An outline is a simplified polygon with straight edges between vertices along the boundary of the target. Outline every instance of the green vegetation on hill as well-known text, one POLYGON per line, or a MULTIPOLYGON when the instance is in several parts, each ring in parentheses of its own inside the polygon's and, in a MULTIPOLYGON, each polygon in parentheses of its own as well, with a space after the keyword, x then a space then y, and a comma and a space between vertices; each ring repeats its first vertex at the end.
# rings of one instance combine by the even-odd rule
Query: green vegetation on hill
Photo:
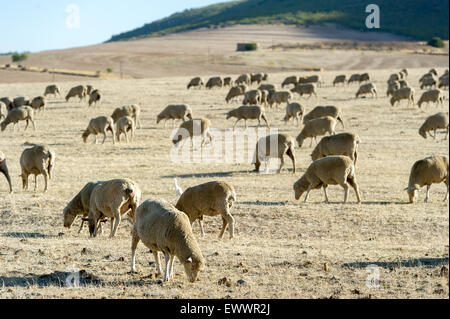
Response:
POLYGON ((230 26, 236 24, 281 24, 308 25, 329 22, 337 23, 355 29, 371 32, 389 32, 405 36, 414 39, 427 41, 436 36, 445 39, 449 39, 449 22, 448 18, 449 0, 378 0, 374 3, 380 6, 381 29, 366 29, 365 21, 368 14, 365 10, 370 1, 364 0, 240 0, 207 6, 202 8, 186 10, 128 32, 113 36, 108 42, 162 35, 207 27, 208 28, 230 26))

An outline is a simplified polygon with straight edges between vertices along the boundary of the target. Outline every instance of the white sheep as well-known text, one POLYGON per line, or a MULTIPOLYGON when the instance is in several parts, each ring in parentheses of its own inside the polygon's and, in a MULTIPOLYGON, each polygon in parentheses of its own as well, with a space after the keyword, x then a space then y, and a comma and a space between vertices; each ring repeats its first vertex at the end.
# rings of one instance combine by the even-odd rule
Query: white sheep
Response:
POLYGON ((223 81, 221 77, 211 77, 208 81, 206 85, 207 90, 208 89, 211 89, 215 87, 221 88, 222 86, 223 88, 223 81))
POLYGON ((237 86, 231 87, 225 99, 228 104, 232 99, 244 95, 247 90, 247 86, 244 84, 242 84, 237 86))
POLYGON ((111 116, 115 123, 119 118, 128 116, 132 117, 135 122, 135 126, 141 128, 140 115, 141 111, 141 107, 138 105, 132 104, 134 105, 127 105, 122 107, 116 108, 112 115, 111 116))
POLYGON ((223 238, 227 226, 230 225, 230 239, 234 238, 235 219, 230 212, 234 202, 237 200, 235 189, 230 183, 219 181, 214 181, 189 188, 182 194, 175 207, 186 214, 189 218, 191 226, 198 218, 202 233, 202 236, 206 236, 203 225, 203 216, 214 216, 221 215, 223 222, 223 226, 219 236, 219 238, 223 238))
POLYGON ((193 143, 193 139, 198 133, 202 138, 201 147, 207 144, 207 139, 209 139, 209 142, 212 142, 212 135, 210 134, 211 122, 207 119, 204 118, 200 119, 193 119, 189 121, 183 122, 173 137, 172 141, 174 145, 179 146, 179 143, 186 140, 189 137, 193 143))
POLYGON ((342 127, 345 128, 344 123, 342 117, 342 110, 340 107, 332 106, 318 106, 314 108, 314 109, 304 116, 303 120, 304 122, 305 123, 309 121, 323 117, 330 116, 334 118, 341 123, 342 127))
POLYGON ((288 104, 286 108, 286 114, 283 120, 284 120, 285 124, 286 124, 292 117, 295 125, 295 120, 297 120, 297 126, 303 121, 303 117, 305 112, 305 110, 304 106, 299 103, 295 102, 288 104))
POLYGON ((399 81, 395 80, 388 83, 387 94, 386 92, 387 97, 392 96, 393 96, 394 92, 400 88, 400 84, 399 81))
POLYGON ((256 105, 261 103, 261 91, 257 90, 251 90, 247 92, 245 92, 243 101, 243 105, 256 105))
POLYGON ((91 134, 95 135, 95 144, 99 143, 98 142, 97 137, 98 134, 103 134, 104 138, 102 144, 104 144, 106 139, 106 135, 107 131, 111 131, 113 139, 113 144, 115 144, 115 138, 116 136, 114 122, 112 118, 104 116, 100 116, 91 120, 87 128, 82 135, 84 143, 87 143, 87 139, 91 134))
POLYGON ((427 191, 425 201, 426 204, 430 197, 430 188, 432 184, 438 184, 444 182, 447 187, 447 191, 444 200, 445 202, 448 198, 449 190, 449 160, 448 156, 432 156, 415 162, 411 170, 408 187, 405 189, 409 196, 410 203, 414 203, 418 192, 422 186, 427 186, 427 191))
POLYGON ((277 107, 282 103, 284 103, 289 104, 291 99, 292 99, 292 95, 291 92, 287 91, 278 91, 274 92, 272 91, 268 91, 270 92, 268 93, 273 92, 269 95, 269 100, 268 100, 270 108, 272 108, 275 103, 277 107))
POLYGON ((446 140, 449 134, 449 113, 447 112, 440 112, 438 113, 433 115, 427 118, 426 120, 420 128, 419 133, 422 137, 426 139, 427 137, 427 133, 436 140, 437 134, 437 130, 440 129, 444 129, 447 131, 446 135, 447 136, 443 139, 446 140), (430 131, 434 131, 434 136, 429 133, 430 131))
POLYGON ((155 123, 159 124, 162 120, 165 120, 164 125, 164 129, 166 126, 166 124, 168 120, 173 120, 173 126, 176 120, 181 120, 185 123, 186 119, 192 120, 193 116, 191 107, 186 104, 182 104, 178 105, 170 105, 165 108, 157 117, 157 122, 155 123))
POLYGON ((262 82, 264 77, 264 74, 262 73, 257 73, 255 74, 251 74, 251 84, 255 83, 256 82, 259 86, 262 82))
POLYGON ((57 93, 60 97, 60 90, 58 86, 56 85, 50 85, 45 88, 44 96, 47 97, 49 95, 54 95, 56 97, 57 93))
POLYGON ((32 108, 28 106, 24 106, 22 107, 16 108, 10 111, 9 112, 6 117, 4 121, 0 124, 1 128, 1 131, 4 131, 9 124, 13 123, 13 131, 15 131, 15 127, 18 122, 21 121, 26 121, 26 124, 25 131, 28 127, 30 121, 33 125, 35 131, 36 130, 36 126, 34 120, 33 121, 34 116, 34 112, 32 108))
POLYGON ((313 140, 317 140, 317 136, 322 136, 328 133, 331 135, 335 135, 335 129, 337 122, 335 118, 328 116, 326 116, 306 122, 303 129, 296 139, 300 148, 302 147, 303 143, 306 138, 311 138, 311 143, 310 147, 312 146, 313 140))
POLYGON ((89 93, 89 100, 88 102, 89 106, 92 106, 92 104, 96 104, 100 102, 102 97, 102 95, 100 91, 96 89, 89 93))
POLYGON ((55 152, 46 145, 36 145, 31 148, 24 150, 20 158, 21 172, 21 176, 23 185, 23 189, 28 189, 28 180, 29 175, 35 175, 35 191, 37 190, 38 184, 37 180, 37 176, 43 174, 45 182, 45 187, 44 192, 48 192, 48 179, 52 179, 52 169, 55 164, 55 152))
POLYGON ((292 93, 298 93, 301 97, 304 95, 308 95, 308 93, 310 98, 313 94, 317 99, 316 86, 316 85, 312 83, 299 83, 292 89, 291 90, 292 93))
POLYGON ((368 84, 361 85, 359 89, 356 94, 356 99, 361 96, 364 96, 371 93, 373 98, 378 97, 376 86, 372 83, 366 83, 368 84))
POLYGON ((87 93, 87 89, 85 86, 81 85, 71 88, 65 98, 67 103, 72 97, 79 97, 80 101, 84 99, 86 97, 87 93))
POLYGON ((320 75, 312 75, 314 76, 303 77, 299 77, 298 80, 297 84, 314 84, 319 87, 321 87, 322 82, 321 77, 320 75))
POLYGON ((0 151, 0 171, 6 178, 9 185, 10 191, 11 194, 13 191, 11 180, 11 178, 8 170, 6 158, 4 154, 0 151))
POLYGON ((293 165, 293 173, 296 173, 295 146, 295 140, 288 134, 274 134, 269 136, 261 138, 257 143, 253 159, 253 163, 255 166, 255 172, 259 172, 262 162, 266 162, 266 171, 268 167, 267 164, 268 160, 272 158, 276 158, 280 160, 280 166, 277 173, 280 173, 285 164, 284 155, 288 155, 289 158, 291 158, 293 165))
POLYGON ((238 85, 244 84, 249 85, 251 84, 251 78, 250 74, 242 74, 236 79, 235 84, 238 85))
POLYGON ((265 121, 267 128, 270 128, 265 113, 264 107, 254 105, 252 106, 242 106, 236 109, 229 111, 226 118, 227 120, 233 117, 237 119, 236 123, 234 124, 233 129, 234 130, 239 121, 244 120, 245 122, 245 129, 248 128, 247 124, 247 120, 258 120, 258 126, 262 125, 261 124, 261 119, 265 121))
POLYGON ((428 103, 435 103, 437 107, 440 103, 442 106, 444 102, 444 95, 441 89, 432 89, 431 90, 425 91, 422 95, 418 102, 419 109, 422 105, 424 103, 430 104, 428 103))
POLYGON ((327 191, 327 187, 330 185, 341 185, 344 189, 344 205, 347 201, 349 192, 349 184, 354 189, 359 205, 361 202, 359 187, 356 181, 354 162, 347 156, 330 156, 314 161, 309 167, 306 172, 294 185, 295 197, 298 201, 306 190, 305 202, 307 201, 311 190, 323 188, 325 196, 325 201, 328 205, 329 201, 327 191))
POLYGON ((353 133, 343 133, 335 135, 323 137, 312 152, 311 157, 313 161, 317 160, 323 157, 338 155, 343 155, 347 156, 356 164, 358 157, 358 153, 357 149, 361 141, 358 135, 353 133))
POLYGON ((396 103, 400 104, 400 101, 405 99, 408 100, 408 107, 410 104, 414 105, 414 97, 415 91, 413 88, 409 87, 404 87, 394 91, 394 92, 390 100, 390 103, 392 107, 394 107, 396 103))
POLYGON ((131 272, 136 272, 135 260, 137 244, 141 241, 149 249, 151 250, 155 258, 158 274, 162 275, 162 270, 159 252, 161 251, 165 257, 165 264, 164 281, 170 281, 174 276, 173 268, 174 258, 177 257, 184 268, 189 281, 193 283, 197 280, 198 274, 205 262, 191 227, 188 216, 177 209, 167 202, 150 198, 143 203, 138 207, 132 233, 131 258, 131 272))
POLYGON ((133 142, 135 131, 135 124, 132 118, 130 117, 124 117, 119 119, 116 123, 116 134, 117 140, 120 144, 121 138, 121 136, 122 132, 125 136, 127 144, 129 142, 128 133, 129 132, 130 132, 131 142, 133 142))
POLYGON ((89 220, 89 229, 91 237, 96 237, 99 227, 98 227, 102 217, 106 217, 111 219, 111 229, 110 238, 114 238, 122 218, 122 215, 126 213, 131 209, 129 216, 135 221, 135 212, 140 203, 141 197, 141 191, 138 185, 133 181, 129 179, 116 179, 114 180, 107 181, 94 187, 91 194, 88 218, 89 220))

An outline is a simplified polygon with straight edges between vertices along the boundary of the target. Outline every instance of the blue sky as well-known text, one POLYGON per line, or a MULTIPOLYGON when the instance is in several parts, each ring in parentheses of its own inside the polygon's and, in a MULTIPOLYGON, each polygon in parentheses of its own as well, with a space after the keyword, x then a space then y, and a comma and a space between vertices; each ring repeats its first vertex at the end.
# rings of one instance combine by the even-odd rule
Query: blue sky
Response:
POLYGON ((0 10, 2 14, 0 20, 0 53, 15 51, 29 51, 34 52, 55 49, 62 49, 100 43, 109 39, 112 35, 127 31, 185 9, 201 7, 206 5, 228 1, 226 0, 129 0, 121 1, 111 0, 16 0, 14 1, 1 1, 0 10), (77 10, 79 10, 79 25, 77 21, 77 10))

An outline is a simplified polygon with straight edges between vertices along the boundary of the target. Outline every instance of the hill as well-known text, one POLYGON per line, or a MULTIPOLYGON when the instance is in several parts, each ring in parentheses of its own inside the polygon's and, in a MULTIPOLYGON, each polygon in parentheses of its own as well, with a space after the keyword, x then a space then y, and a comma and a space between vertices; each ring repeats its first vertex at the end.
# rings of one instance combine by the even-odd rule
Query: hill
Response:
POLYGON ((207 27, 211 28, 229 26, 237 24, 290 24, 307 26, 327 22, 337 23, 351 28, 369 32, 390 32, 418 40, 428 40, 435 35, 445 39, 449 39, 448 23, 449 0, 404 0, 400 1, 382 0, 377 1, 381 12, 381 29, 374 31, 365 28, 365 20, 367 16, 365 9, 369 2, 361 0, 242 0, 212 5, 196 9, 191 9, 176 13, 166 18, 147 24, 142 27, 117 35, 112 36, 108 42, 162 35, 207 27))

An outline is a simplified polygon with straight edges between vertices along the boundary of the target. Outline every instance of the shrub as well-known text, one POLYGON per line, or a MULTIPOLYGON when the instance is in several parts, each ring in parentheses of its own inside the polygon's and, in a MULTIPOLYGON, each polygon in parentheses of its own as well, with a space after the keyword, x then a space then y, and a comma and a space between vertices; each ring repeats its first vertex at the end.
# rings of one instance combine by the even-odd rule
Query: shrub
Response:
POLYGON ((245 48, 246 51, 254 51, 258 50, 258 46, 257 43, 250 43, 246 45, 245 48))
POLYGON ((26 53, 22 53, 14 52, 12 55, 12 61, 15 62, 19 62, 24 61, 28 59, 28 54, 26 53))
POLYGON ((113 68, 108 68, 106 69, 107 73, 113 73, 113 68))
POLYGON ((445 45, 441 38, 439 37, 433 37, 428 43, 429 46, 431 46, 439 48, 443 48, 445 45))

